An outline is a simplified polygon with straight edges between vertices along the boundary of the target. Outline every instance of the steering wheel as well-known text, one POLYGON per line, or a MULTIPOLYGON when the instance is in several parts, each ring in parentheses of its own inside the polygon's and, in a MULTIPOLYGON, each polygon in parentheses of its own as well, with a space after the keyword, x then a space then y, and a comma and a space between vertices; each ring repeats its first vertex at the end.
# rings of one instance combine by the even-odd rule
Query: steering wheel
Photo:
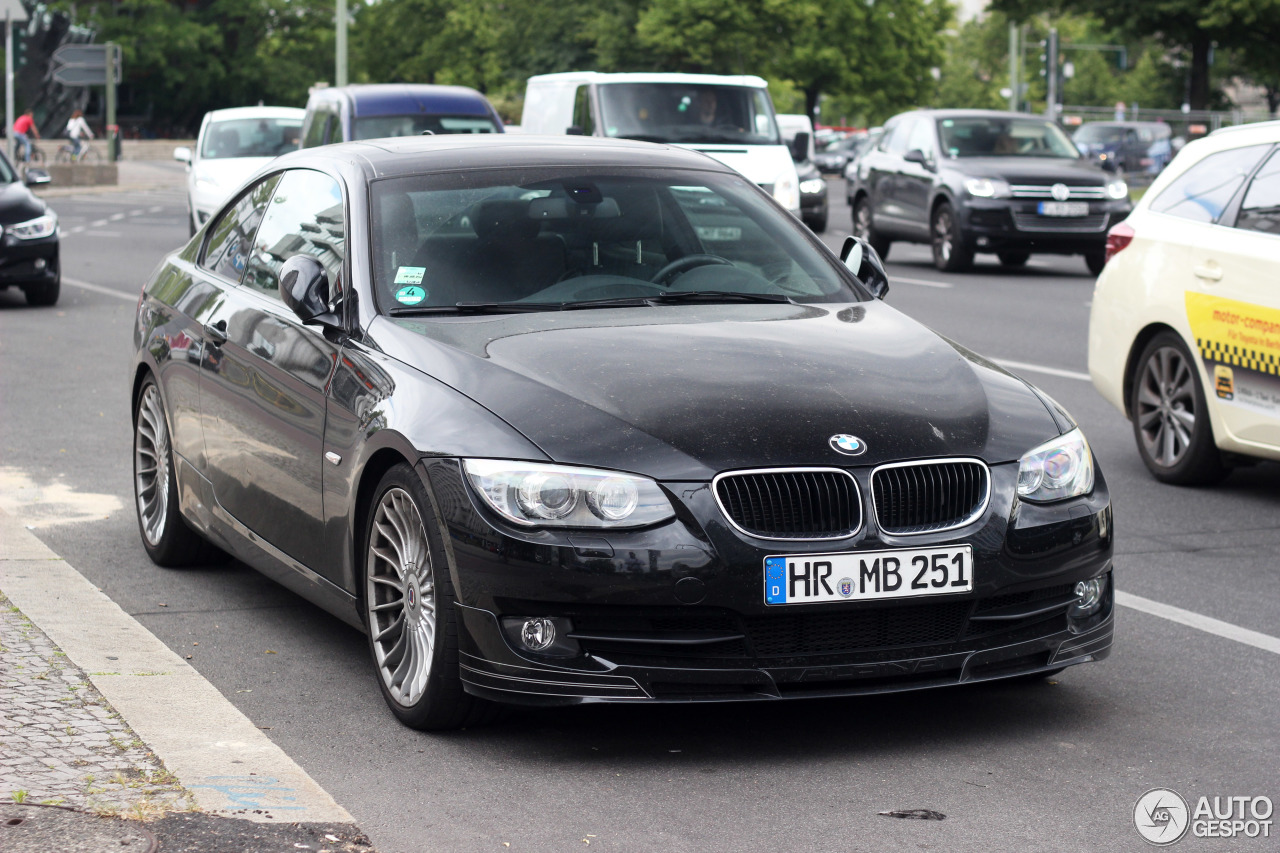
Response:
POLYGON ((651 277, 650 282, 662 285, 677 275, 695 267, 714 264, 733 265, 733 262, 716 255, 699 253, 685 256, 677 259, 665 265, 651 277))

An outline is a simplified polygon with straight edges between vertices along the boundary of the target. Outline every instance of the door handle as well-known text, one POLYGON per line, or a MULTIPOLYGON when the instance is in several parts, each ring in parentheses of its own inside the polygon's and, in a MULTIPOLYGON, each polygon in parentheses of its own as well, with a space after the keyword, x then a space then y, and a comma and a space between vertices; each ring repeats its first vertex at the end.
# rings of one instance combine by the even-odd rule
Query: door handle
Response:
POLYGON ((207 341, 214 345, 220 345, 225 343, 228 338, 226 321, 223 319, 211 324, 207 324, 203 325, 203 331, 207 341))
POLYGON ((1201 279, 1211 281, 1220 281, 1223 277, 1223 271, 1221 267, 1217 266, 1197 265, 1193 270, 1195 276, 1201 279))

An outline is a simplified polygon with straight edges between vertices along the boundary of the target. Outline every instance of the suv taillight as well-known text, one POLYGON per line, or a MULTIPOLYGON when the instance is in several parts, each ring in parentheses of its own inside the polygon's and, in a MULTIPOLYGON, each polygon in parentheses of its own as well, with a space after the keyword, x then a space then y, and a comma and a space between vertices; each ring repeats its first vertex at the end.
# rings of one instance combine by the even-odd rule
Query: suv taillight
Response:
POLYGON ((1107 262, 1131 243, 1135 235, 1135 230, 1124 221, 1110 228, 1107 235, 1105 255, 1107 262))

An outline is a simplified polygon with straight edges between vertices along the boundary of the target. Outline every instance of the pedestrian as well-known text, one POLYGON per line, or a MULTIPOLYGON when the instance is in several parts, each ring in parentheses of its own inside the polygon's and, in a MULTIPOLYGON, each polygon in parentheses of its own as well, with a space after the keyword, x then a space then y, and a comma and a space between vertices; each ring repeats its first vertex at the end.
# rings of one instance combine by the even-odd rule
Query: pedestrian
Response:
POLYGON ((83 117, 83 110, 76 109, 66 124, 66 133, 71 142, 73 158, 78 159, 82 151, 84 138, 93 139, 94 135, 83 117))
POLYGON ((32 145, 29 135, 37 139, 41 138, 33 117, 33 111, 29 109, 22 113, 14 123, 13 128, 14 137, 23 147, 22 161, 29 161, 31 157, 32 145))

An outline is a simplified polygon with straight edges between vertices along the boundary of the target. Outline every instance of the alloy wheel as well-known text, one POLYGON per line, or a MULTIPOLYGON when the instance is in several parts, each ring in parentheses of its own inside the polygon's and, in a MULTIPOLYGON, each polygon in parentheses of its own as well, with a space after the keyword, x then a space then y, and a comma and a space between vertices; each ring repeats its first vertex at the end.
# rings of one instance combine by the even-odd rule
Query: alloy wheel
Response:
POLYGON ((138 411, 135 432, 135 455, 134 459, 135 491, 142 530, 149 544, 159 546, 169 513, 170 445, 167 425, 159 392, 155 384, 149 384, 144 390, 138 411))
POLYGON ((1162 467, 1171 468, 1181 462, 1190 448, 1195 434, 1197 420, 1194 369, 1177 349, 1165 346, 1155 350, 1146 361, 1140 374, 1135 415, 1139 434, 1149 457, 1162 467))
POLYGON ((949 209, 943 208, 936 215, 934 221, 934 251, 943 264, 950 262, 953 253, 952 224, 952 217, 949 209))
POLYGON ((870 205, 864 201, 858 204, 855 208, 855 214, 853 226, 855 236, 868 241, 870 236, 871 214, 870 205))
POLYGON ((391 697, 402 706, 413 706, 425 694, 436 641, 437 616, 434 573, 422 518, 414 500, 405 489, 393 487, 383 494, 374 516, 366 562, 366 603, 369 631, 379 674, 391 697))

